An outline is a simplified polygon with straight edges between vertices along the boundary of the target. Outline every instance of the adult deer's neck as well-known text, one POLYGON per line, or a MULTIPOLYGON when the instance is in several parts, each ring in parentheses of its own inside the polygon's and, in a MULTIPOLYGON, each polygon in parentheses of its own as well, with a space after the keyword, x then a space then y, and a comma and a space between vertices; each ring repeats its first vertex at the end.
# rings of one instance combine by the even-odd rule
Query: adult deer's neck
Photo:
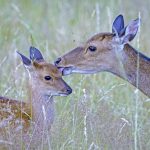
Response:
POLYGON ((147 57, 141 53, 140 53, 137 51, 132 47, 128 44, 127 43, 124 47, 123 53, 124 53, 122 57, 123 57, 123 61, 122 62, 124 71, 119 71, 119 73, 117 72, 116 74, 122 78, 126 80, 136 87, 148 96, 150 97, 150 58, 147 57), (138 74, 137 72, 138 70, 138 74))

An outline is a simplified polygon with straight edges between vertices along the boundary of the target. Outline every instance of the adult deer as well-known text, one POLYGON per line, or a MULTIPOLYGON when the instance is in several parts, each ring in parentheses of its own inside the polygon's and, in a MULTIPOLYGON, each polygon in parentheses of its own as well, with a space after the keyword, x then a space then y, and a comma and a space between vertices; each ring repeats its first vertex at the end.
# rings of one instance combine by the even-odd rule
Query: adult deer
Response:
POLYGON ((30 93, 27 95, 31 98, 26 102, 18 101, 11 98, 0 97, 0 148, 4 144, 6 144, 12 141, 14 135, 19 135, 17 136, 23 135, 23 138, 25 138, 25 141, 28 141, 27 145, 34 142, 42 140, 43 136, 50 128, 54 118, 54 105, 53 96, 66 96, 72 93, 72 89, 68 86, 62 78, 61 72, 53 65, 45 61, 41 53, 37 48, 31 47, 30 50, 30 59, 29 59, 20 53, 18 53, 21 57, 24 65, 29 75, 29 87, 30 93), (2 143, 6 140, 7 142, 2 143))
POLYGON ((112 33, 100 33, 92 37, 86 42, 82 45, 74 49, 63 56, 59 58, 55 61, 55 65, 62 70, 63 75, 74 73, 79 73, 90 74, 99 72, 104 71, 110 72, 126 80, 139 89, 148 96, 150 97, 150 58, 146 57, 146 56, 139 52, 127 43, 134 39, 138 30, 140 20, 138 19, 132 21, 124 28, 124 20, 122 15, 120 15, 114 20, 112 28, 112 33))

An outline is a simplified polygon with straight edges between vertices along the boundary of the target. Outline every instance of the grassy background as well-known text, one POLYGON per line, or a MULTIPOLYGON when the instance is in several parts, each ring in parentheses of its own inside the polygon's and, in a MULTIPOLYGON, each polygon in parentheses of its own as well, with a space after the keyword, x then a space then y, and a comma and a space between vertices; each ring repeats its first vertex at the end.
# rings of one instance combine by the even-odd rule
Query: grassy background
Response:
MULTIPOLYGON (((142 20, 141 31, 132 43, 133 46, 137 48, 139 44, 140 51, 150 56, 150 52, 149 50, 150 44, 149 39, 150 31, 149 27, 150 23, 149 19, 150 15, 149 11, 150 1, 148 0, 143 1, 139 0, 126 1, 118 0, 111 0, 109 1, 101 0, 31 0, 0 0, 0 72, 0 91, 1 95, 18 99, 27 98, 25 71, 15 51, 18 50, 27 55, 29 47, 32 45, 42 50, 43 54, 48 61, 52 62, 57 58, 86 40, 92 35, 99 32, 110 31, 113 20, 118 14, 122 13, 125 16, 126 24, 129 20, 137 18, 140 12, 142 20)), ((90 150, 99 149, 105 150, 116 149, 122 150, 133 149, 148 150, 150 146, 150 100, 140 92, 137 100, 136 89, 125 81, 109 73, 101 73, 94 75, 72 75, 64 78, 67 82, 74 90, 73 94, 67 97, 59 97, 55 98, 56 108, 56 114, 55 121, 52 128, 52 132, 50 136, 51 142, 51 149, 71 150, 86 149, 90 150)))

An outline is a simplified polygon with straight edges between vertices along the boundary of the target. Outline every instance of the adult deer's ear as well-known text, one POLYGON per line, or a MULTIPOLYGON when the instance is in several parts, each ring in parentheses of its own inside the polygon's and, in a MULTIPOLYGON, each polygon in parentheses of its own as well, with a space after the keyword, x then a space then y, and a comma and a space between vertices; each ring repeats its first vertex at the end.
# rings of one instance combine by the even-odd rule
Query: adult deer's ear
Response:
POLYGON ((120 35, 121 32, 124 28, 124 20, 123 15, 118 15, 120 16, 117 16, 113 23, 112 28, 112 33, 117 34, 115 35, 120 35))
POLYGON ((30 58, 33 62, 35 60, 40 61, 44 60, 44 59, 40 51, 39 49, 38 51, 38 49, 34 47, 30 47, 30 58))
POLYGON ((25 56, 19 52, 17 50, 17 52, 20 56, 24 65, 26 66, 30 66, 31 64, 30 58, 29 60, 26 56, 25 56))
POLYGON ((123 34, 121 38, 122 40, 122 44, 125 44, 133 40, 137 33, 138 29, 140 25, 140 19, 136 19, 136 20, 131 21, 127 26, 125 30, 124 35, 123 34))

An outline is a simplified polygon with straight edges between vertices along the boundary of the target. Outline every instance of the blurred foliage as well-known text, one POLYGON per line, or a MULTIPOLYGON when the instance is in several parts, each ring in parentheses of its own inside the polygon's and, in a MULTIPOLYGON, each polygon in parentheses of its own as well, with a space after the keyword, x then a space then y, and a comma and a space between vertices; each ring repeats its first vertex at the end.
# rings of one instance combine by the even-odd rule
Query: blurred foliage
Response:
MULTIPOLYGON (((129 20, 137 18, 140 12, 142 20, 141 31, 138 35, 140 39, 140 51, 150 56, 149 46, 150 47, 149 37, 150 33, 149 27, 150 23, 149 19, 150 15, 149 11, 150 1, 148 0, 143 1, 139 0, 126 1, 118 0, 112 0, 108 1, 100 0, 12 0, 0 0, 0 43, 1 47, 0 54, 0 89, 1 95, 9 97, 14 97, 19 100, 23 97, 27 100, 26 77, 24 69, 16 53, 16 49, 28 55, 28 48, 32 45, 40 49, 47 60, 52 62, 57 58, 87 40, 92 35, 98 32, 111 31, 111 25, 114 19, 118 14, 123 13, 127 24, 129 20)), ((72 95, 67 97, 57 97, 55 102, 56 104, 56 115, 55 122, 52 129, 51 140, 51 149, 63 149, 67 150, 74 149, 115 149, 135 149, 134 141, 135 125, 135 88, 125 81, 108 73, 101 73, 94 75, 73 75, 65 77, 65 79, 74 91, 72 95)), ((150 132, 149 128, 150 124, 150 102, 148 98, 141 93, 139 93, 138 112, 138 149, 149 149, 150 145, 150 132)), ((137 37, 132 44, 137 49, 137 37)))

